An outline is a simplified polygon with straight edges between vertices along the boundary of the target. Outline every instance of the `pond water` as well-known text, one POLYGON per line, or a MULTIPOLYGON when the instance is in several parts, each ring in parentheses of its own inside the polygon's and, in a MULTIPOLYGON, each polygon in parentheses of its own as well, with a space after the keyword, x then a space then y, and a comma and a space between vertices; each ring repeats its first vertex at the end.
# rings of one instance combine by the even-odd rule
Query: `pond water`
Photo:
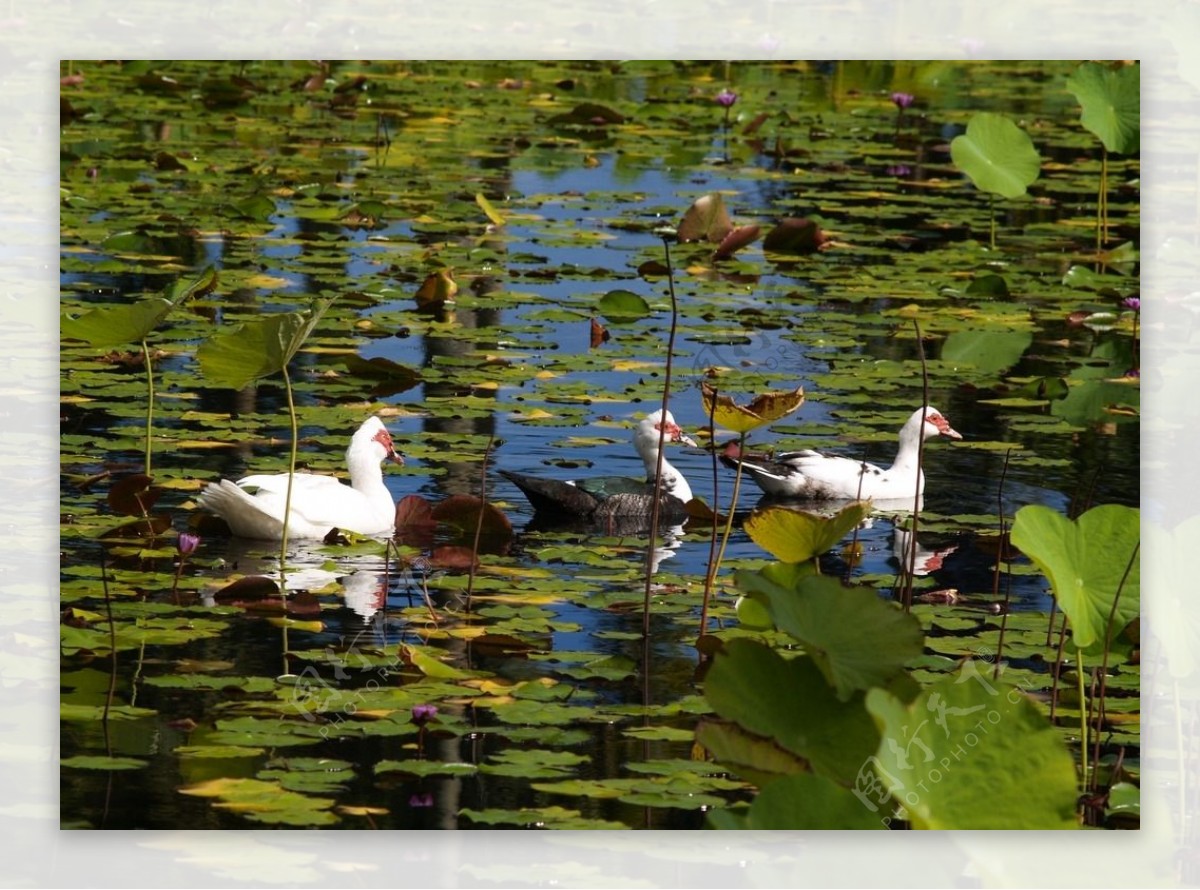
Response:
MULTIPOLYGON (((944 556, 916 590, 957 590, 957 605, 920 606, 931 658, 967 654, 937 633, 978 636, 997 627, 998 597, 1015 613, 1050 611, 1047 582, 1020 560, 993 596, 999 524, 1030 503, 1074 514, 1095 503, 1138 504, 1138 421, 1136 383, 1118 381, 1137 364, 1132 317, 1119 306, 1138 286, 1120 257, 1088 288, 1067 287, 1064 273, 1093 263, 1096 157, 1063 85, 1070 63, 877 65, 360 65, 320 72, 297 65, 192 63, 172 70, 95 65, 63 116, 63 309, 132 302, 213 264, 222 283, 151 339, 157 383, 153 474, 174 529, 186 528, 202 483, 284 466, 288 406, 278 376, 236 393, 204 384, 195 347, 220 324, 305 307, 315 294, 340 298, 294 365, 304 465, 337 473, 347 436, 372 409, 381 413, 408 464, 384 476, 395 498, 486 494, 513 523, 513 539, 485 545, 469 602, 464 569, 398 565, 373 541, 342 548, 293 544, 289 586, 318 594, 317 618, 231 608, 216 592, 234 575, 277 572, 277 548, 207 533, 177 578, 173 537, 102 544, 98 535, 117 521, 95 475, 141 468, 145 369, 117 353, 65 343, 63 393, 64 825, 111 828, 313 826, 346 828, 701 827, 705 810, 748 797, 748 787, 696 758, 691 730, 705 707, 695 645, 711 536, 706 526, 675 530, 658 556, 648 641, 641 638, 645 537, 533 525, 530 505, 498 469, 558 476, 641 475, 629 428, 661 400, 670 312, 659 224, 676 225, 696 198, 719 192, 735 222, 769 229, 783 216, 817 219, 832 241, 822 251, 779 256, 755 244, 716 264, 707 245, 671 245, 680 316, 670 406, 678 422, 703 445, 709 419, 697 386, 707 378, 743 403, 762 390, 804 386, 809 400, 794 414, 750 435, 750 448, 820 447, 887 465, 900 423, 921 401, 923 352, 931 397, 964 439, 927 443, 919 545, 944 556), (1043 176, 1025 199, 998 202, 998 248, 990 248, 988 203, 951 164, 946 144, 976 111, 999 111, 1022 121, 1043 153, 1043 176), (615 288, 640 293, 655 311, 633 323, 601 318, 595 304, 615 288), (417 309, 413 297, 429 275, 449 266, 460 288, 453 303, 417 309), (394 388, 343 363, 347 354, 417 370, 415 386, 394 388), (1100 391, 1054 403, 1025 390, 1057 378, 1100 391), (106 643, 104 582, 126 634, 114 660, 106 643), (728 127, 711 96, 726 85, 739 92, 728 127), (597 126, 595 108, 571 118, 580 102, 621 111, 624 120, 597 126), (427 728, 412 723, 411 708, 429 701, 439 712, 427 728), (95 720, 111 689, 125 719, 95 720), (901 308, 921 305, 923 348, 901 308), (1005 279, 1003 293, 969 289, 990 275, 1005 279), (954 353, 976 333, 991 340, 976 354, 954 353), (903 114, 888 99, 894 90, 919 96, 903 114), (611 340, 593 345, 592 319, 606 323, 611 340), (489 227, 478 193, 506 219, 489 227)), ((821 560, 822 570, 893 596, 898 587, 897 515, 882 512, 821 560)), ((709 618, 717 634, 740 634, 731 572, 768 559, 735 522, 709 618)), ((1111 246, 1138 239, 1137 159, 1110 158, 1111 246)), ((667 454, 703 500, 728 508, 733 478, 703 447, 673 447, 667 454)), ((762 493, 746 479, 735 510, 739 520, 756 508, 762 493)), ((436 539, 404 555, 471 540, 440 525, 436 539)), ((1045 683, 1044 661, 1017 663, 1045 683)))

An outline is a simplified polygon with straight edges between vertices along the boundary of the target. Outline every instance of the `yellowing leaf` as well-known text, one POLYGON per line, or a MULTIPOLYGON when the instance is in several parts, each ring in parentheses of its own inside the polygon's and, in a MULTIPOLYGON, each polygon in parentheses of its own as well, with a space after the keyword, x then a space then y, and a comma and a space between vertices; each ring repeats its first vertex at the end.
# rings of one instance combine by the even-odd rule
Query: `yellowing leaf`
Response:
POLYGON ((474 196, 476 202, 488 218, 495 226, 499 227, 505 225, 505 219, 482 193, 478 193, 474 196))
POLYGON ((404 646, 404 653, 413 666, 420 670, 422 674, 435 679, 448 679, 452 680, 465 679, 474 675, 470 672, 463 671, 445 663, 415 646, 404 646))
POLYGON ((747 534, 756 544, 783 562, 790 563, 804 562, 830 549, 870 513, 870 502, 853 502, 831 517, 794 510, 779 505, 755 512, 745 520, 744 527, 747 534))
POLYGON ((798 409, 804 402, 804 388, 799 387, 792 391, 770 391, 757 395, 748 406, 739 406, 728 396, 720 394, 706 382, 702 382, 701 387, 706 413, 711 414, 716 424, 735 432, 744 433, 775 421, 798 409))
POLYGON ((423 307, 440 305, 453 300, 458 291, 458 286, 453 276, 453 270, 449 268, 444 268, 428 276, 415 295, 416 302, 423 307))

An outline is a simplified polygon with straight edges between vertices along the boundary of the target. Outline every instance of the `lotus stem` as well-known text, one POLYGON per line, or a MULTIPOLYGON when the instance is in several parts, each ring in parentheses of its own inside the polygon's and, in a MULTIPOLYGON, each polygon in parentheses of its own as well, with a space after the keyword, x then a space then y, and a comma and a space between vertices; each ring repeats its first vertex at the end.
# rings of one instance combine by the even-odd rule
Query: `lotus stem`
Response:
POLYGON ((145 430, 145 472, 146 476, 151 476, 152 450, 152 421, 155 391, 151 357, 146 339, 142 338, 141 343, 146 371, 148 391, 146 423, 145 430))
POLYGON ((714 559, 716 555, 718 536, 719 480, 718 461, 715 446, 715 414, 717 391, 715 386, 709 412, 709 439, 713 478, 712 517, 708 566, 705 578, 698 641, 704 636, 707 630, 707 621, 708 607, 716 572, 714 559))
POLYGON ((292 387, 286 361, 284 361, 282 371, 287 399, 291 438, 284 513, 281 532, 280 555, 280 595, 286 598, 285 569, 288 539, 290 508, 293 489, 294 476, 298 453, 298 425, 292 387))
MULTIPOLYGON (((1013 449, 1009 448, 1005 453, 1005 457, 997 491, 997 502, 999 522, 999 544, 993 576, 993 596, 998 596, 1001 569, 1005 548, 1005 536, 1007 532, 1007 524, 1004 517, 1003 498, 1004 486, 1013 449)), ((1007 583, 1005 590, 1004 611, 1001 618, 993 671, 993 680, 999 680, 1001 660, 1009 609, 1011 590, 1011 569, 1006 574, 1007 583)))
MULTIPOLYGON (((1095 738, 1095 749, 1093 755, 1093 762, 1098 764, 1100 756, 1100 733, 1106 714, 1106 707, 1107 675, 1109 658, 1111 647, 1111 636, 1116 612, 1121 593, 1135 562, 1139 558, 1140 544, 1135 544, 1128 563, 1116 590, 1105 626, 1105 642, 1102 659, 1099 684, 1099 700, 1097 712, 1097 730, 1095 738)), ((1094 791, 1097 777, 1093 776, 1092 787, 1094 791)))
POLYGON ((734 482, 733 492, 720 547, 715 564, 710 567, 710 572, 714 580, 720 568, 731 532, 739 495, 743 469, 742 456, 745 448, 746 432, 744 431, 739 434, 739 459, 734 482))
MULTIPOLYGON (((643 610, 643 642, 648 641, 650 632, 650 604, 654 559, 660 514, 666 426, 665 419, 669 406, 673 360, 677 328, 677 299, 674 285, 668 237, 662 236, 671 308, 671 313, 661 406, 663 422, 660 423, 658 449, 646 558, 643 610)), ((646 662, 643 666, 648 684, 648 649, 646 662)))
POLYGON ((469 613, 471 609, 471 599, 478 560, 478 554, 486 503, 486 496, 487 470, 490 453, 493 447, 495 436, 493 432, 490 436, 484 453, 480 475, 479 509, 472 547, 472 561, 468 576, 465 594, 465 611, 469 613))
POLYGON ((1087 708, 1084 679, 1084 656, 1082 650, 1076 648, 1077 662, 1077 687, 1079 698, 1080 722, 1080 747, 1081 783, 1082 787, 1087 787, 1089 762, 1087 749, 1088 741, 1087 708))

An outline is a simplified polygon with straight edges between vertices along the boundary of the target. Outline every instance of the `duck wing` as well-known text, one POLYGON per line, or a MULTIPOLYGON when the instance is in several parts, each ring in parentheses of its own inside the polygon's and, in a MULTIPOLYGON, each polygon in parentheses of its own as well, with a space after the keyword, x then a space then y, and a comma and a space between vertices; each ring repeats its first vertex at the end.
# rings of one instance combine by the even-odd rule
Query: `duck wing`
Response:
POLYGON ((499 474, 510 481, 521 490, 536 512, 557 513, 578 516, 592 516, 602 499, 582 488, 567 481, 518 473, 506 470, 498 470, 499 474))
MULTIPOLYGON (((361 534, 370 535, 390 532, 394 521, 394 514, 376 510, 367 495, 331 476, 297 472, 293 477, 289 531, 310 528, 314 533, 306 536, 323 536, 333 527, 361 534)), ((258 510, 281 522, 285 508, 287 493, 287 474, 249 476, 239 480, 237 486, 248 493, 258 510)))

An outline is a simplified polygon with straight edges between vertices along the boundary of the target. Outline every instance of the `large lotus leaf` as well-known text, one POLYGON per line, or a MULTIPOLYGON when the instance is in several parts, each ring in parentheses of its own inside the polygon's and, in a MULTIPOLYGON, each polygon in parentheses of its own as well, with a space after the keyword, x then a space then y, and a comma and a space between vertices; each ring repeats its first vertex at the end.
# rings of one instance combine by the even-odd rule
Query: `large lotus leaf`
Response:
POLYGON ((717 655, 705 678, 705 696, 719 716, 736 724, 751 733, 772 739, 782 748, 808 760, 816 772, 847 783, 853 780, 864 758, 874 750, 879 737, 863 705, 861 694, 839 701, 813 660, 804 656, 787 659, 763 644, 747 639, 734 639, 717 655))
POLYGON ((810 771, 808 762, 802 757, 784 749, 773 739, 749 732, 735 723, 704 719, 695 727, 695 740, 708 750, 716 762, 722 764, 750 782, 762 786, 781 776, 810 771))
POLYGON ((1028 185, 1035 181, 1040 173, 1040 157, 1029 136, 1008 118, 998 114, 985 112, 977 114, 969 121, 966 133, 955 138, 951 143, 951 157, 956 166, 969 176, 978 189, 1007 198, 1014 198, 1024 194, 1028 185))
POLYGON ((1077 827, 1075 808, 1077 790, 1073 759, 1057 730, 1019 688, 989 680, 970 660, 957 673, 930 686, 908 706, 883 689, 872 689, 865 702, 883 734, 877 753, 865 761, 853 792, 865 806, 881 808, 886 792, 904 808, 915 829, 1064 829, 1077 827))
POLYGON ((747 406, 736 405, 729 396, 720 393, 706 382, 701 382, 701 390, 706 414, 712 416, 714 423, 735 432, 744 433, 773 422, 795 411, 803 404, 805 399, 803 387, 785 391, 769 391, 757 394, 747 406))
POLYGON ((175 304, 159 296, 130 304, 98 307, 75 318, 65 313, 60 317, 60 331, 63 338, 81 340, 97 347, 110 347, 144 340, 160 323, 175 304))
POLYGON ((333 301, 320 300, 307 312, 278 313, 238 325, 213 335, 198 347, 197 356, 203 373, 212 385, 240 389, 252 381, 281 371, 296 353, 333 301))
MULTIPOLYGON (((1129 378, 1125 381, 1100 379, 1085 380, 1069 387, 1066 396, 1051 407, 1052 414, 1076 426, 1086 426, 1099 422, 1116 422, 1138 420, 1140 412, 1140 388, 1135 378, 1129 378)), ((1077 372, 1074 377, 1082 376, 1077 372)))
POLYGON ((1124 154, 1136 152, 1140 146, 1140 65, 1123 65, 1115 70, 1097 62, 1085 62, 1067 78, 1067 88, 1076 98, 1082 107, 1081 122, 1084 127, 1098 137, 1109 152, 1124 154))
POLYGON ((869 515, 871 509, 868 502, 853 502, 831 516, 827 516, 795 510, 780 506, 771 506, 754 512, 745 520, 744 527, 747 534, 756 544, 783 562, 792 563, 806 562, 830 549, 869 515))
POLYGON ((806 650, 836 691, 839 699, 846 701, 854 691, 886 684, 901 672, 906 664, 921 653, 924 636, 919 620, 880 598, 873 589, 865 587, 845 587, 838 579, 814 575, 801 578, 793 586, 783 586, 763 572, 738 572, 735 578, 739 587, 757 597, 765 598, 776 626, 805 644, 806 650))
POLYGON ((883 829, 887 827, 883 819, 864 805, 850 790, 818 775, 798 774, 773 781, 761 790, 747 810, 716 809, 709 813, 710 824, 719 829, 764 830, 883 829))
POLYGON ((1069 618, 1074 646, 1085 649, 1120 631, 1140 613, 1140 561, 1135 557, 1140 543, 1139 510, 1127 506, 1111 504, 1097 506, 1073 521, 1052 509, 1039 505, 1028 505, 1017 511, 1011 532, 1011 542, 1028 556, 1048 578, 1059 606, 1069 618), (1112 613, 1111 633, 1105 634, 1112 613))
POLYGON ((954 365, 970 365, 981 371, 998 372, 1015 365, 1033 341, 1033 334, 1027 331, 1007 331, 965 330, 951 333, 942 344, 941 361, 954 365))

